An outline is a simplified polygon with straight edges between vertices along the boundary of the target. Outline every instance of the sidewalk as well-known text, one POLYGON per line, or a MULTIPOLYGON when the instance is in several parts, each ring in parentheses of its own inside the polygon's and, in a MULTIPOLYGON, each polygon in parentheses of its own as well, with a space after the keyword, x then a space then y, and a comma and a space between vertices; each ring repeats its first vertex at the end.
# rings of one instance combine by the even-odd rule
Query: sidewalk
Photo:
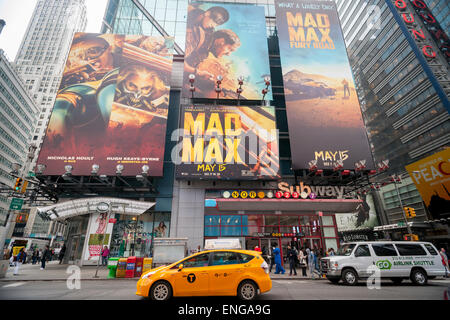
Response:
MULTIPOLYGON (((36 265, 28 264, 22 265, 19 270, 19 275, 15 276, 13 275, 14 267, 9 267, 5 278, 0 278, 0 281, 13 281, 17 282, 22 281, 66 281, 70 274, 71 273, 65 273, 70 265, 66 264, 62 264, 60 265, 58 261, 51 261, 46 263, 46 267, 44 270, 40 270, 40 264, 34 264, 36 265)), ((139 278, 118 278, 110 279, 107 277, 110 270, 105 267, 99 266, 97 274, 98 278, 94 278, 97 267, 95 266, 84 266, 80 268, 81 270, 81 280, 108 280, 112 281, 131 280, 137 281, 139 278)), ((289 276, 288 271, 284 274, 275 274, 271 271, 270 276, 272 280, 309 280, 313 278, 309 277, 305 277, 301 276, 301 270, 297 276, 289 276)))

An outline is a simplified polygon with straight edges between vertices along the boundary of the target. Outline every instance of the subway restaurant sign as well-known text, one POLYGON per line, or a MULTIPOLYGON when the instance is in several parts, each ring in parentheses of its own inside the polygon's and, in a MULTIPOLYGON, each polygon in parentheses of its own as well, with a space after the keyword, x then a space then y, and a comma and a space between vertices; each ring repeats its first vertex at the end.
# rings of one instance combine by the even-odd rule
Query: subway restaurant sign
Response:
POLYGON ((279 199, 283 198, 302 199, 328 198, 343 199, 345 193, 351 189, 351 188, 340 186, 311 186, 307 185, 302 182, 298 185, 291 185, 286 182, 278 182, 278 190, 271 191, 245 190, 235 190, 225 191, 221 194, 224 198, 245 199, 258 199, 269 198, 267 199, 275 198, 279 199))

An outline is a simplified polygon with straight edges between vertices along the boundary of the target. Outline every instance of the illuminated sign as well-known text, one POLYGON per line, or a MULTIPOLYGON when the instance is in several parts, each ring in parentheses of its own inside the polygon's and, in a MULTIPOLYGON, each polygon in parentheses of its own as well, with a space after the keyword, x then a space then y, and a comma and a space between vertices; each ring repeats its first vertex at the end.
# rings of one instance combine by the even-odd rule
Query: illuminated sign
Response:
POLYGON ((343 198, 347 188, 342 186, 310 186, 306 185, 302 182, 298 185, 291 185, 286 182, 279 182, 278 187, 279 190, 276 194, 277 199, 282 197, 289 198, 291 197, 296 199, 300 197, 300 198, 305 199, 307 198, 314 199, 318 197, 325 198, 323 197, 341 199, 343 198))

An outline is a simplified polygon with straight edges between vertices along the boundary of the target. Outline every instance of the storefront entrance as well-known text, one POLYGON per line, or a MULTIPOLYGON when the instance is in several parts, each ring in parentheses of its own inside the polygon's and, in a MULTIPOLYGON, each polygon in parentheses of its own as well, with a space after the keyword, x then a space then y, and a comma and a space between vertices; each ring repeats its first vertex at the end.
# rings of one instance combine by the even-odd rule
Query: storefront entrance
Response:
POLYGON ((70 264, 75 264, 79 265, 81 261, 84 243, 85 241, 85 234, 81 235, 74 235, 69 238, 67 249, 69 253, 67 262, 70 264))

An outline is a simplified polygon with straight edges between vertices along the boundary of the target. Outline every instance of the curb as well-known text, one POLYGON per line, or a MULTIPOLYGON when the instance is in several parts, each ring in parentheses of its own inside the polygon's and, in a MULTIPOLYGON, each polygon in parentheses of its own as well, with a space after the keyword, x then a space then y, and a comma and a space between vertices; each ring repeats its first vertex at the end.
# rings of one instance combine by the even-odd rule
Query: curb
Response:
MULTIPOLYGON (((34 282, 41 281, 67 281, 67 278, 41 279, 30 279, 10 278, 0 278, 0 282, 17 282, 36 281, 34 282)), ((121 280, 132 280, 137 281, 140 279, 138 278, 81 278, 80 281, 100 281, 121 280)))

